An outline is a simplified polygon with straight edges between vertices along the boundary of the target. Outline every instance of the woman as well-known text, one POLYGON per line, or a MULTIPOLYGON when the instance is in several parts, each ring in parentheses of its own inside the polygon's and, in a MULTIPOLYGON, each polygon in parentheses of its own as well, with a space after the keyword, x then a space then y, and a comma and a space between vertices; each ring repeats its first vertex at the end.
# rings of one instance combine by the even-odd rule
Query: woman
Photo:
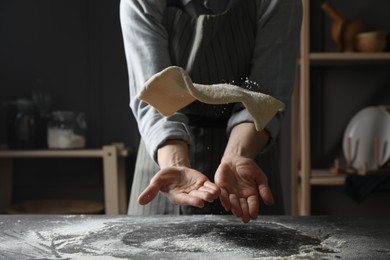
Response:
POLYGON ((256 131, 251 116, 242 104, 210 105, 199 102, 194 102, 171 116, 163 117, 153 108, 137 98, 137 94, 149 78, 166 68, 173 65, 185 68, 193 82, 204 84, 228 83, 273 96, 285 103, 289 101, 292 90, 295 64, 298 48, 301 17, 301 0, 180 0, 176 1, 162 0, 121 0, 121 21, 130 82, 130 106, 137 121, 142 139, 139 148, 129 206, 129 214, 223 214, 231 212, 245 223, 257 217, 261 202, 271 206, 274 199, 278 202, 269 213, 282 214, 282 199, 275 141, 279 130, 282 113, 278 113, 262 131, 256 131))

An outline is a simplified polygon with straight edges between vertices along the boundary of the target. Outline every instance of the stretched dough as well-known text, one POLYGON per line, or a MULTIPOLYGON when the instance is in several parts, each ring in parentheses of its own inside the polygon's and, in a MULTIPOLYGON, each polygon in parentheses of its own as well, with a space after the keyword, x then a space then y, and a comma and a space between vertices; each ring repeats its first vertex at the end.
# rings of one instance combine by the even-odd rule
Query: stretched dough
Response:
POLYGON ((145 84, 143 88, 138 94, 138 98, 144 101, 155 108, 160 113, 165 116, 169 116, 196 100, 209 104, 223 104, 241 102, 246 108, 253 118, 255 125, 257 131, 261 131, 269 122, 276 113, 283 110, 285 106, 282 102, 270 96, 265 94, 247 90, 243 88, 230 84, 220 84, 206 85, 193 83, 187 72, 182 68, 175 66, 171 66, 167 68, 151 77, 145 84))

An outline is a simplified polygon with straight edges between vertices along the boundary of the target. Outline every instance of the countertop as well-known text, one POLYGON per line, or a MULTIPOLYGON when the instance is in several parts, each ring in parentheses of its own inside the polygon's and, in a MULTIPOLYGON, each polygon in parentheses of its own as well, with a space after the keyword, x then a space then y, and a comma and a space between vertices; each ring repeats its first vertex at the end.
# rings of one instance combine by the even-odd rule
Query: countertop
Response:
POLYGON ((86 215, 0 215, 0 259, 103 259, 107 260, 118 259, 277 259, 390 259, 390 220, 385 218, 339 217, 320 216, 316 217, 267 216, 262 216, 248 224, 243 224, 237 219, 231 216, 198 215, 194 216, 155 216, 145 217, 123 216, 86 215))

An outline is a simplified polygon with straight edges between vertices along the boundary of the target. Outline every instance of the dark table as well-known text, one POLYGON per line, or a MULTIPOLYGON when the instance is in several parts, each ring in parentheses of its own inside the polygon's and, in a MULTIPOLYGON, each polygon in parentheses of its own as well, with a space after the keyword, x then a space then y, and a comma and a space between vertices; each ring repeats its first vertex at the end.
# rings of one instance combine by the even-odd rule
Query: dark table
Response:
POLYGON ((162 216, 142 217, 89 215, 73 216, 1 215, 0 220, 0 259, 103 259, 107 260, 118 259, 276 259, 390 259, 390 220, 383 218, 336 217, 300 217, 278 216, 260 216, 258 220, 243 225, 238 219, 231 216, 162 216))

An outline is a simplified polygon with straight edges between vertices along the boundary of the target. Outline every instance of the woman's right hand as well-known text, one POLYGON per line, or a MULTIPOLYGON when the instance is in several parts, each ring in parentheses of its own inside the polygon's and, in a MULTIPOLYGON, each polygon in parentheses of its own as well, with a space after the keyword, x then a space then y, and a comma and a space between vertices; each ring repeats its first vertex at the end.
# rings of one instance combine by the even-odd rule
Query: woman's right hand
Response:
POLYGON ((150 202, 157 196, 158 192, 162 192, 173 203, 180 205, 188 205, 203 208, 205 201, 210 202, 214 201, 220 194, 220 188, 213 183, 203 174, 191 168, 182 166, 173 166, 169 167, 162 168, 151 180, 150 183, 141 194, 138 198, 138 203, 144 205, 150 202))
POLYGON ((158 150, 157 159, 161 170, 157 172, 155 176, 151 179, 150 183, 141 194, 138 199, 138 202, 143 206, 151 201, 157 196, 158 192, 162 192, 173 203, 180 205, 189 205, 201 208, 203 207, 205 201, 210 202, 214 201, 220 194, 220 189, 214 183, 210 182, 208 178, 200 172, 191 168, 188 153, 188 144, 183 141, 174 139, 172 140, 167 140, 158 150))

